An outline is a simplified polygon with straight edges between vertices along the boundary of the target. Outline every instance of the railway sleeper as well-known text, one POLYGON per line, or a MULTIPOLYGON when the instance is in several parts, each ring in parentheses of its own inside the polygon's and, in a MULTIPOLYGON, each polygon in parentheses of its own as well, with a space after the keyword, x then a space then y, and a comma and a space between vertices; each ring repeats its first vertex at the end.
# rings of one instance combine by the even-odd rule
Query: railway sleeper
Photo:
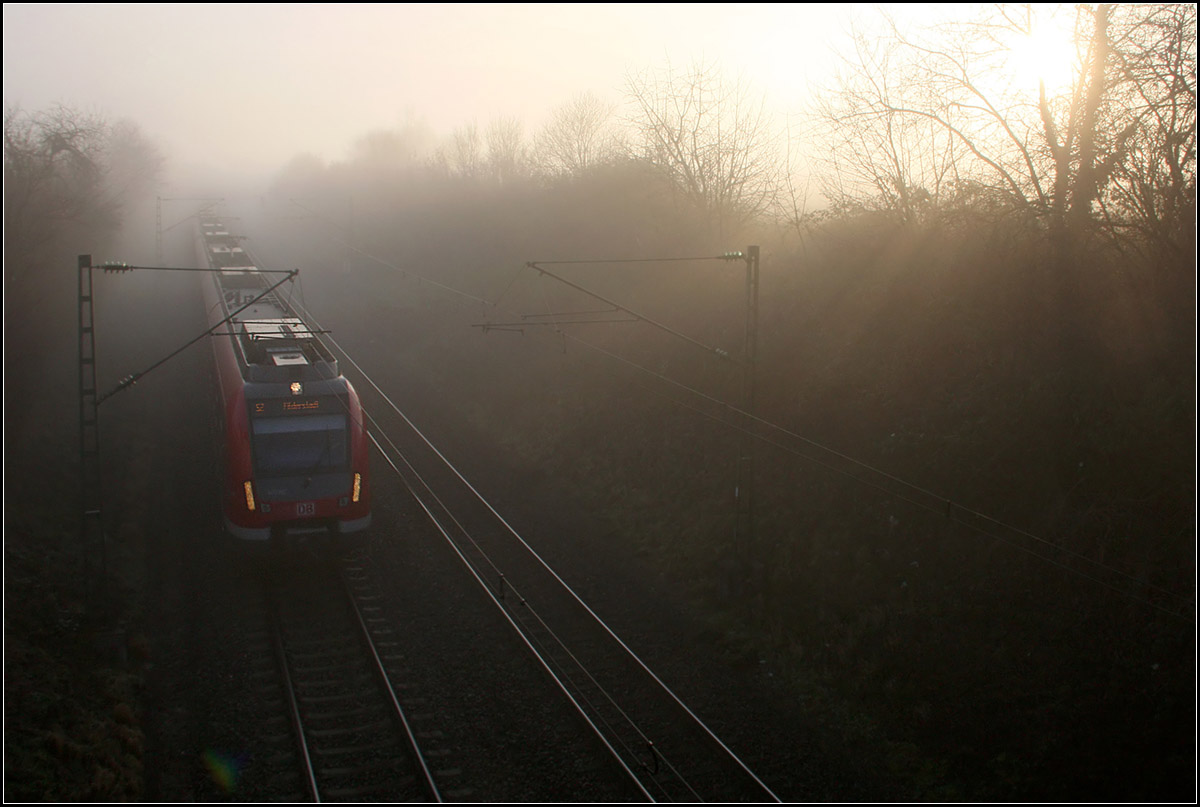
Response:
POLYGON ((339 635, 332 637, 326 635, 322 636, 289 636, 287 642, 289 652, 297 654, 308 652, 333 652, 338 649, 347 650, 352 648, 356 650, 359 646, 358 639, 354 636, 339 635))
POLYGON ((402 747, 395 739, 389 739, 370 744, 310 749, 311 754, 321 757, 331 757, 355 754, 359 755, 370 752, 381 751, 394 751, 402 747))
MULTIPOLYGON (((295 674, 315 675, 321 673, 344 673, 346 664, 335 661, 330 661, 328 655, 324 659, 330 663, 318 664, 300 664, 293 662, 293 670, 295 674)), ((361 653, 353 655, 356 659, 361 653)))
POLYGON ((358 764, 335 767, 319 767, 319 772, 325 776, 355 776, 367 773, 382 771, 393 771, 407 764, 408 762, 395 756, 381 757, 358 764))
POLYGON ((310 712, 305 715, 306 723, 335 720, 340 721, 352 718, 360 718, 366 716, 373 716, 391 713, 383 704, 372 703, 353 708, 343 709, 335 711, 310 712))
POLYGON ((289 647, 288 656, 296 663, 307 661, 318 661, 334 659, 352 659, 360 657, 362 653, 361 647, 354 645, 347 645, 336 649, 322 650, 299 650, 289 647))
POLYGON ((396 783, 381 783, 356 787, 325 789, 321 791, 326 800, 332 800, 336 799, 345 800, 359 799, 365 796, 383 793, 391 793, 394 789, 396 783))
POLYGON ((306 733, 315 738, 346 736, 380 731, 390 728, 390 721, 386 720, 382 720, 354 727, 322 729, 306 729, 306 733))
POLYGON ((349 687, 357 687, 361 689, 367 689, 372 685, 375 679, 371 674, 364 672, 359 672, 354 678, 350 679, 343 678, 314 681, 297 682, 296 688, 298 696, 302 695, 301 690, 314 689, 327 689, 336 687, 342 689, 349 687))
POLYGON ((360 694, 353 692, 340 693, 327 695, 312 695, 304 696, 298 699, 305 705, 316 705, 326 703, 336 703, 360 699, 360 694))

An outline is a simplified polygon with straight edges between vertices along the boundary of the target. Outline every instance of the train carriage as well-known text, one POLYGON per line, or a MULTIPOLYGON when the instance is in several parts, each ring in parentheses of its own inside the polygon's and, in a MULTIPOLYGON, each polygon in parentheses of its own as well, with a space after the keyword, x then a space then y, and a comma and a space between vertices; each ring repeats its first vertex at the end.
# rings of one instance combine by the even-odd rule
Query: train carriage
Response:
POLYGON ((340 374, 336 359, 290 303, 274 291, 262 296, 272 283, 217 217, 201 219, 197 244, 202 267, 213 270, 203 281, 210 325, 216 325, 213 346, 219 377, 224 455, 223 510, 226 527, 234 537, 256 542, 316 532, 339 534, 360 531, 370 524, 370 492, 368 468, 368 440, 361 403, 351 383, 340 374))

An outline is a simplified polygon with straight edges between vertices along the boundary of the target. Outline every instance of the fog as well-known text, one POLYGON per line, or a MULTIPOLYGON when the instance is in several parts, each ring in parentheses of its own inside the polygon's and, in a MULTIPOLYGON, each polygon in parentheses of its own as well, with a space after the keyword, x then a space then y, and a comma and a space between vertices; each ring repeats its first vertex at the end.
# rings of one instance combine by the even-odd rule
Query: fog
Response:
POLYGON ((756 84, 781 113, 804 103, 810 82, 827 76, 834 63, 832 52, 852 11, 820 5, 708 4, 695 6, 437 5, 204 5, 4 5, 4 101, 31 111, 57 103, 135 122, 169 155, 169 176, 176 181, 262 177, 302 152, 337 161, 366 132, 416 120, 443 137, 459 126, 503 116, 518 118, 530 133, 543 124, 552 109, 586 90, 618 102, 628 73, 703 59, 756 84))
MULTIPOLYGON (((44 549, 48 535, 72 535, 79 396, 79 252, 150 267, 191 263, 198 196, 216 196, 260 268, 301 272, 287 292, 345 351, 341 368, 375 413, 386 394, 475 480, 507 492, 497 509, 552 510, 598 531, 612 562, 645 569, 682 592, 712 626, 714 658, 730 655, 758 678, 777 668, 788 703, 805 705, 806 724, 831 725, 849 755, 895 780, 862 801, 1195 800, 1196 7, 1192 5, 951 6, 885 15, 862 6, 5 6, 5 367, 6 547, 51 584, 9 561, 9 602, 31 602, 16 630, 16 679, 90 690, 33 669, 78 581, 44 549), (759 264, 722 255, 761 246, 759 264), (936 30, 913 13, 956 17, 936 30)), ((180 512, 218 513, 215 472, 181 496, 143 496, 159 468, 193 467, 190 448, 215 423, 201 404, 216 393, 201 346, 105 405, 107 457, 135 531, 173 542, 180 512)), ((99 389, 142 370, 204 328, 195 276, 141 271, 96 276, 99 389)), ((142 800, 140 785, 97 792, 64 777, 61 790, 41 791, 45 737, 29 732, 8 746, 15 800, 142 800)), ((855 800, 804 742, 762 734, 790 801, 855 800)), ((379 535, 410 505, 402 489, 375 463, 379 535)), ((570 559, 576 534, 545 521, 538 539, 570 559)), ((21 713, 7 725, 38 727, 41 714, 21 713)), ((22 691, 8 705, 54 703, 22 691)), ((636 609, 654 634, 657 608, 636 609)))

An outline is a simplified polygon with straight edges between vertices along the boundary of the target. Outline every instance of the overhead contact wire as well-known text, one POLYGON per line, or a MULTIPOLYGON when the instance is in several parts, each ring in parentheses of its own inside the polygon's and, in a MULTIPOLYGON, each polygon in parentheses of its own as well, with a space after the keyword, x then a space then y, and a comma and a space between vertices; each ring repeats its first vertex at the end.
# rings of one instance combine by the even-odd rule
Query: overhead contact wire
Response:
MULTIPOLYGON (((440 508, 444 514, 491 568, 495 574, 503 578, 503 574, 499 568, 466 528, 461 523, 450 509, 382 428, 378 422, 364 407, 363 412, 364 416, 374 428, 375 432, 381 434, 392 450, 420 485, 440 508)), ((515 586, 509 580, 500 584, 509 586, 522 604, 526 610, 574 663, 620 715, 637 733, 648 746, 653 747, 653 743, 620 706, 571 651, 563 641, 528 602, 515 586)), ((488 589, 489 595, 495 597, 490 587, 479 575, 473 563, 463 555, 437 516, 414 489, 407 482, 403 474, 377 440, 374 433, 369 432, 368 435, 384 459, 401 478, 409 488, 413 496, 447 541, 454 547, 462 562, 471 569, 473 575, 481 585, 488 589)), ((668 767, 685 786, 700 800, 699 796, 694 789, 669 761, 664 759, 668 767)), ((380 390, 356 363, 356 368, 378 392, 380 390)), ((320 325, 307 309, 303 309, 305 314, 317 328, 321 329, 320 325)), ((618 737, 617 739, 631 756, 635 756, 636 752, 618 737)), ((330 340, 345 357, 354 364, 353 360, 349 356, 331 337, 330 340)), ((599 711, 580 691, 580 694, 599 718, 599 711)), ((565 669, 559 668, 560 673, 570 679, 570 675, 565 669)), ((530 644, 528 638, 518 629, 526 643, 530 644)), ((622 760, 621 762, 630 775, 634 776, 622 760)), ((403 417, 403 413, 392 404, 393 408, 403 417)), ((615 754, 615 749, 610 749, 620 762, 620 756, 615 754)), ((584 715, 588 722, 595 727, 590 718, 584 715)), ((579 708, 573 697, 572 702, 579 708)), ((653 799, 647 792, 647 797, 653 799)), ((563 687, 560 681, 558 686, 563 687)), ((498 605, 503 609, 504 605, 498 605)), ((544 667, 546 662, 542 660, 544 667)))
MULTIPOLYGON (((653 797, 599 728, 592 720, 573 695, 538 652, 490 587, 480 576, 477 570, 455 542, 425 502, 419 497, 415 497, 418 503, 466 568, 500 611, 513 629, 530 650, 535 657, 598 737, 618 764, 648 800, 654 801, 653 797)), ((393 471, 403 479, 403 475, 373 435, 370 438, 393 471)))
POLYGON ((630 657, 755 783, 775 801, 781 800, 667 685, 595 612, 485 498, 426 436, 335 340, 330 336, 330 340, 376 391, 479 501, 563 588, 630 657))
MULTIPOLYGON (((364 420, 374 427, 377 432, 383 435, 385 439, 394 452, 403 460, 405 465, 421 485, 428 492, 447 515, 462 534, 475 548, 496 573, 500 575, 500 570, 474 539, 466 528, 462 525, 429 484, 408 460, 382 428, 378 422, 369 412, 366 407, 360 405, 364 420)), ((318 330, 323 330, 308 309, 297 303, 300 308, 318 330)), ((335 345, 338 351, 349 360, 349 355, 329 336, 329 341, 335 345)), ((361 373, 362 369, 355 364, 356 369, 361 373)), ((370 379, 363 373, 364 378, 370 379)), ((347 408, 343 402, 343 409, 347 408)))
POLYGON ((735 364, 741 365, 744 363, 731 357, 728 352, 714 346, 706 344, 662 323, 562 277, 545 269, 537 262, 528 262, 526 265, 542 274, 582 293, 594 298, 630 315, 638 320, 678 338, 703 350, 735 364))
MULTIPOLYGON (((513 592, 525 609, 570 659, 648 747, 655 747, 651 740, 599 682, 559 636, 545 621, 511 582, 504 578, 505 583, 513 592)), ((498 576, 503 578, 503 574, 491 558, 386 433, 374 418, 368 414, 369 421, 420 485, 437 504, 445 515, 498 576)), ((453 539, 438 518, 410 485, 391 458, 371 432, 370 437, 386 461, 401 478, 427 515, 435 524, 446 540, 454 544, 453 539)), ((659 756, 680 782, 700 800, 699 795, 669 760, 659 754, 659 756)), ((456 547, 456 551, 465 564, 471 567, 477 580, 491 591, 491 587, 480 578, 474 564, 456 547)), ((618 737, 620 743, 631 756, 636 756, 636 751, 618 737)), ((599 710, 581 693, 580 695, 599 716, 599 710)), ((570 679, 570 673, 560 667, 560 673, 570 679)))

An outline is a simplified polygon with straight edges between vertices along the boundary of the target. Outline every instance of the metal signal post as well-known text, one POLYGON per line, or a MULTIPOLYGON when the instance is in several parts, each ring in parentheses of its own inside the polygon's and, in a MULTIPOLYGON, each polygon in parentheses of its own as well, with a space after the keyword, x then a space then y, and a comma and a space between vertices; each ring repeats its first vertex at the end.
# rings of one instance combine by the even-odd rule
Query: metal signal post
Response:
POLYGON ((749 246, 744 256, 746 267, 746 319, 743 361, 744 365, 744 404, 747 412, 752 412, 754 407, 755 387, 755 376, 754 369, 757 353, 759 306, 759 246, 749 246))
POLYGON ((80 532, 83 572, 90 599, 97 582, 107 578, 107 550, 101 511, 103 497, 98 413, 100 404, 115 394, 134 385, 141 378, 193 344, 210 335, 219 327, 272 292, 281 285, 295 278, 299 270, 258 270, 264 273, 283 274, 283 278, 252 299, 232 314, 144 370, 125 377, 110 391, 100 395, 97 385, 95 335, 93 269, 122 273, 134 270, 211 272, 216 270, 179 267, 139 267, 112 261, 94 266, 90 255, 78 255, 77 269, 79 358, 78 372, 79 392, 80 458, 79 501, 81 517, 80 532), (99 576, 92 575, 92 557, 99 553, 99 576))
POLYGON ((84 583, 90 593, 93 582, 90 566, 93 547, 99 547, 101 579, 106 576, 106 550, 100 506, 102 499, 97 387, 96 376, 93 292, 91 255, 79 255, 78 260, 78 286, 79 359, 78 376, 79 383, 80 461, 79 498, 81 518, 80 530, 84 583))
MULTIPOLYGON (((743 407, 748 414, 753 414, 755 403, 755 382, 757 353, 759 302, 759 246, 749 246, 743 256, 746 266, 746 316, 743 352, 743 407)), ((755 538, 754 509, 754 483, 755 473, 754 440, 747 435, 743 439, 743 452, 738 464, 738 481, 736 491, 736 512, 735 543, 743 545, 752 544, 755 538)), ((757 549, 751 546, 745 557, 757 558, 757 549)))

